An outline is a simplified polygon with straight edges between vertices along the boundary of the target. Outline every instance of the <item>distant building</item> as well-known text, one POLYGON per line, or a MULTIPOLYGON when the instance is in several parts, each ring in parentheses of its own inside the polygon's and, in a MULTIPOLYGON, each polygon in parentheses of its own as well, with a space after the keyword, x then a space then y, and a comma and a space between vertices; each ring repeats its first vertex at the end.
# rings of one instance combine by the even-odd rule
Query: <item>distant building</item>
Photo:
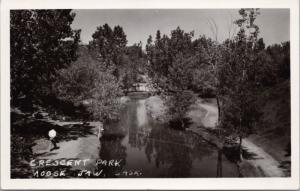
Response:
POLYGON ((135 91, 148 92, 152 92, 156 90, 153 88, 151 83, 149 79, 146 75, 141 75, 139 76, 140 78, 140 82, 136 83, 134 83, 130 89, 130 91, 135 91))

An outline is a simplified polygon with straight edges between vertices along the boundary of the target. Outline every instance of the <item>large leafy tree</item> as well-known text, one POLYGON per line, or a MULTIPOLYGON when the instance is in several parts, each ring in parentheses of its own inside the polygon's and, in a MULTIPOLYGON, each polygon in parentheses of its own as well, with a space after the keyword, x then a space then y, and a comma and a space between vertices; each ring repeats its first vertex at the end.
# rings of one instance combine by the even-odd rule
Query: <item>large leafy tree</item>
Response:
POLYGON ((60 99, 72 102, 75 105, 84 104, 89 112, 93 117, 94 120, 99 120, 105 122, 109 120, 113 120, 118 118, 118 113, 120 106, 119 99, 121 95, 120 86, 118 81, 110 69, 103 67, 104 63, 102 63, 98 60, 93 57, 91 53, 86 46, 81 46, 79 49, 79 55, 78 59, 67 68, 61 69, 58 73, 59 75, 54 85, 57 94, 60 99))
POLYGON ((15 100, 22 96, 34 100, 50 93, 51 89, 51 85, 55 78, 56 71, 67 66, 76 59, 76 51, 79 40, 80 31, 76 30, 72 30, 71 25, 74 19, 75 15, 71 10, 12 10, 10 13, 10 43, 11 75, 11 94, 12 100, 15 100))
POLYGON ((241 9, 239 12, 242 17, 235 22, 239 26, 239 31, 235 38, 224 42, 221 49, 222 53, 221 64, 218 65, 218 76, 221 89, 222 103, 222 113, 220 121, 220 126, 224 131, 225 135, 230 135, 234 137, 238 137, 240 141, 240 146, 242 143, 242 138, 252 133, 254 127, 259 115, 256 105, 257 95, 260 78, 266 71, 257 70, 265 63, 265 59, 261 53, 263 50, 262 42, 258 39, 259 27, 253 23, 259 13, 259 9, 241 9))
POLYGON ((201 94, 205 96, 215 96, 217 101, 218 111, 218 124, 220 121, 220 117, 222 113, 222 102, 220 101, 221 97, 222 86, 221 86, 218 75, 219 75, 219 69, 223 62, 221 60, 222 56, 221 51, 223 48, 218 42, 204 36, 200 36, 200 38, 196 39, 193 43, 195 47, 195 54, 198 61, 197 68, 194 72, 193 87, 194 90, 199 91, 200 89, 201 94))
POLYGON ((170 38, 166 35, 161 36, 160 31, 157 31, 154 43, 152 42, 152 38, 150 35, 147 43, 146 48, 148 59, 148 74, 156 88, 162 93, 162 97, 165 99, 165 103, 168 109, 168 113, 171 120, 175 120, 180 122, 182 127, 184 127, 184 120, 185 114, 189 107, 195 100, 194 94, 191 90, 191 85, 193 80, 194 68, 197 62, 197 60, 193 58, 193 50, 194 50, 192 42, 193 32, 187 33, 178 27, 171 32, 170 38))
POLYGON ((120 68, 124 62, 124 55, 126 47, 127 42, 126 35, 121 26, 116 26, 112 29, 108 24, 104 24, 103 26, 99 26, 92 36, 93 40, 89 43, 91 49, 94 53, 94 56, 99 60, 108 68, 112 68, 113 69, 113 73, 119 80, 120 72, 120 68))
POLYGON ((148 41, 146 48, 148 59, 148 73, 149 77, 151 77, 154 84, 158 89, 166 93, 168 93, 185 90, 189 90, 192 79, 193 66, 196 65, 191 58, 193 55, 193 47, 192 42, 193 32, 189 33, 186 33, 181 29, 178 26, 175 30, 171 31, 171 36, 163 35, 162 38, 159 30, 157 31, 156 36, 154 43, 152 42, 152 38, 153 37, 149 36, 148 41))
POLYGON ((129 90, 130 88, 134 86, 135 83, 142 82, 142 80, 141 76, 145 74, 145 67, 147 62, 145 53, 143 52, 142 47, 142 43, 140 42, 141 43, 136 43, 131 46, 127 46, 125 52, 123 59, 123 66, 119 68, 121 72, 120 77, 122 80, 122 88, 125 92, 129 90))

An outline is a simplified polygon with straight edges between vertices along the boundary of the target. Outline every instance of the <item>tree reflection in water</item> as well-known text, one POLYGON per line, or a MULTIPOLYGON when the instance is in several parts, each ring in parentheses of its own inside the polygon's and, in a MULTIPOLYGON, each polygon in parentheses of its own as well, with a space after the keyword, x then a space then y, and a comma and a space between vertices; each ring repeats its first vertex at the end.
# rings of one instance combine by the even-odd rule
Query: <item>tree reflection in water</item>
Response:
POLYGON ((152 130, 150 134, 146 145, 145 152, 149 161, 153 158, 158 169, 161 165, 165 167, 165 171, 164 176, 171 177, 189 177, 191 170, 193 162, 196 158, 200 160, 204 156, 208 155, 213 151, 207 144, 203 144, 203 141, 195 134, 191 132, 175 130, 165 126, 165 127, 157 125, 152 130))
POLYGON ((118 159, 122 159, 121 168, 105 168, 106 177, 114 177, 114 173, 124 170, 136 169, 144 171, 142 177, 210 177, 235 176, 232 172, 232 164, 222 156, 223 152, 217 150, 217 148, 203 140, 203 138, 194 132, 186 130, 176 130, 167 125, 152 119, 149 115, 144 112, 145 108, 144 102, 140 100, 131 100, 128 104, 121 117, 120 121, 115 124, 109 124, 103 136, 100 140, 101 144, 100 158, 104 160, 118 159))
POLYGON ((218 149, 218 155, 217 159, 218 157, 217 162, 217 173, 216 177, 222 177, 222 150, 220 149, 218 149))
POLYGON ((101 144, 101 148, 100 150, 99 157, 102 161, 104 160, 108 161, 113 160, 122 160, 120 164, 120 168, 119 166, 112 166, 98 165, 97 168, 98 171, 103 170, 103 176, 108 178, 115 177, 117 176, 115 174, 120 172, 126 164, 126 147, 121 144, 121 142, 123 138, 121 137, 115 136, 111 136, 107 137, 103 136, 100 140, 101 144))
POLYGON ((150 163, 154 162, 157 168, 163 169, 163 173, 162 176, 167 177, 189 177, 193 162, 196 158, 200 160, 204 156, 209 155, 214 149, 210 146, 203 142, 203 141, 199 136, 192 132, 179 130, 175 130, 165 125, 153 122, 148 121, 148 124, 141 127, 135 125, 131 125, 129 131, 129 143, 131 147, 139 148, 140 151, 143 147, 149 164, 150 163))

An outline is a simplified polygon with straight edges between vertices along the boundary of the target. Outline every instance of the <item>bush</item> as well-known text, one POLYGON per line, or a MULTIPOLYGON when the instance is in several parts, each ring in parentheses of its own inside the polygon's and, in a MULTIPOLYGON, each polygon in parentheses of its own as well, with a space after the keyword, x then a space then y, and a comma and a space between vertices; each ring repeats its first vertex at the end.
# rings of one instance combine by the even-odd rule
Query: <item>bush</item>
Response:
POLYGON ((108 68, 103 67, 104 63, 93 58, 89 53, 86 47, 82 47, 82 53, 76 62, 75 62, 68 68, 60 70, 58 73, 59 76, 55 83, 54 89, 59 98, 61 99, 70 101, 77 105, 82 104, 86 106, 88 111, 92 114, 94 119, 103 121, 117 118, 118 114, 119 106, 119 102, 118 98, 121 94, 119 83, 114 75, 112 75, 112 71, 108 68))

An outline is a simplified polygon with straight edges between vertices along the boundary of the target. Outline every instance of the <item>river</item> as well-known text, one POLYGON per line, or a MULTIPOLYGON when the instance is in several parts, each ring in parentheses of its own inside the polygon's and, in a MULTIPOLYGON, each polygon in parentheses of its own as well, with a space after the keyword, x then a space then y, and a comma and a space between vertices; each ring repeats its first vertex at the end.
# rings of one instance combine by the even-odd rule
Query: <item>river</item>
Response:
MULTIPOLYGON (((121 114, 120 121, 110 124, 106 124, 104 133, 100 139, 100 144, 99 159, 106 160, 116 159, 121 161, 120 166, 113 168, 109 168, 103 169, 108 177, 115 177, 115 174, 120 175, 118 172, 138 172, 138 177, 215 177, 219 176, 226 177, 234 177, 238 176, 238 171, 236 165, 226 159, 226 157, 219 153, 217 149, 206 142, 200 136, 193 132, 189 131, 176 130, 168 127, 168 126, 152 119, 147 112, 145 103, 147 98, 132 98, 127 103, 121 114)), ((122 173, 121 177, 126 177, 122 173)))

